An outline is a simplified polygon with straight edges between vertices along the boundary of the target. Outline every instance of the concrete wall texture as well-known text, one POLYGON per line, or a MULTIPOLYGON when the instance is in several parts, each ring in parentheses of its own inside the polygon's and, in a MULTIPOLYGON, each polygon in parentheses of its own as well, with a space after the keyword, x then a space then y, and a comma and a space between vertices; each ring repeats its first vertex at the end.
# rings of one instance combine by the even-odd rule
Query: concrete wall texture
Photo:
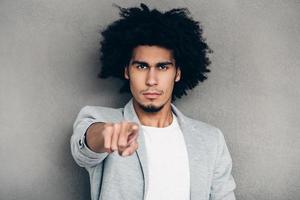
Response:
MULTIPOLYGON (((99 70, 98 52, 100 37, 99 31, 118 17, 118 10, 112 7, 113 2, 125 7, 139 5, 139 1, 126 1, 72 0, 60 1, 22 0, 16 1, 0 0, 0 185, 0 200, 48 200, 89 199, 89 181, 87 172, 75 164, 70 153, 69 140, 72 133, 72 125, 80 108, 86 105, 97 105, 117 107, 123 106, 131 96, 121 95, 117 92, 121 82, 115 79, 99 80, 96 76, 99 70)), ((177 7, 187 7, 195 19, 202 22, 206 39, 213 50, 211 70, 206 81, 175 103, 186 115, 212 124, 220 128, 224 134, 233 159, 233 175, 237 183, 236 195, 238 200, 300 200, 300 67, 300 0, 283 1, 259 0, 247 1, 229 0, 225 1, 179 0, 151 1, 143 1, 151 7, 166 10, 177 7)))

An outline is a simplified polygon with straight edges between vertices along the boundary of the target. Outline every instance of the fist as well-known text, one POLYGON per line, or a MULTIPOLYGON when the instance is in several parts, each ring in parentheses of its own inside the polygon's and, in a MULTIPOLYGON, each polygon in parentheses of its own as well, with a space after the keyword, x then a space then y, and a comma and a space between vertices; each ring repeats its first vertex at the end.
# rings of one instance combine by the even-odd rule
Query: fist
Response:
POLYGON ((124 122, 116 123, 105 123, 102 131, 103 139, 104 151, 110 153, 116 151, 118 151, 119 155, 123 156, 127 156, 131 155, 137 150, 138 146, 137 140, 138 136, 138 131, 139 127, 137 123, 122 121, 124 122))

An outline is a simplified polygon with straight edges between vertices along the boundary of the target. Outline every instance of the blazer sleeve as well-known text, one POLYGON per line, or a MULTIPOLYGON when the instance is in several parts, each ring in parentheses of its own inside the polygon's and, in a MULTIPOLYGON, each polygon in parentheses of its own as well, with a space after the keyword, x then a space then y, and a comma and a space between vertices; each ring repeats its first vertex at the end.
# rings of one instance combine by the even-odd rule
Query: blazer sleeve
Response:
POLYGON ((72 155, 75 161, 79 166, 84 167, 86 168, 95 166, 100 163, 105 159, 108 154, 107 152, 102 153, 98 153, 93 151, 86 146, 85 141, 85 137, 86 131, 90 125, 96 122, 105 122, 107 121, 104 116, 103 118, 101 112, 97 112, 93 106, 84 106, 80 111, 73 125, 73 133, 70 140, 71 150, 72 155))
POLYGON ((228 149, 225 140, 223 133, 218 129, 217 130, 219 134, 219 135, 217 151, 217 155, 214 168, 212 184, 211 189, 210 200, 235 200, 234 188, 235 189, 236 188, 236 184, 231 173, 232 167, 232 160, 228 149))

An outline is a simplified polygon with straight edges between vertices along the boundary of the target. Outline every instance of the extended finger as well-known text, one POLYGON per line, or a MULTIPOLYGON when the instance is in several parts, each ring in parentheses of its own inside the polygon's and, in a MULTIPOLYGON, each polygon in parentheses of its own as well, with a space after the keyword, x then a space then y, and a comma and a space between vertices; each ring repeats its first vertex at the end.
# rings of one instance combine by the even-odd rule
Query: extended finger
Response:
POLYGON ((128 142, 128 144, 130 144, 135 140, 137 139, 139 130, 139 126, 138 125, 134 123, 135 124, 131 124, 129 131, 130 132, 127 140, 128 142))

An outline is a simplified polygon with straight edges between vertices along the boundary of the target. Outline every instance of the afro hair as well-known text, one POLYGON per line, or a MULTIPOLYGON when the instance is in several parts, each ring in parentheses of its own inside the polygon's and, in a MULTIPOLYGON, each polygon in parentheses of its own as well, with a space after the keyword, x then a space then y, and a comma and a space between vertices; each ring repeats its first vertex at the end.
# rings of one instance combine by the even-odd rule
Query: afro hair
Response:
POLYGON ((100 51, 100 60, 102 67, 98 77, 101 78, 115 77, 124 80, 124 85, 120 88, 120 92, 130 92, 129 81, 124 78, 124 67, 128 66, 134 48, 140 45, 153 45, 162 47, 172 51, 177 67, 181 69, 181 77, 180 81, 176 82, 173 89, 172 98, 173 102, 176 98, 180 98, 184 95, 187 95, 186 91, 193 88, 203 81, 207 78, 205 74, 211 71, 207 68, 210 62, 207 54, 212 52, 202 36, 202 28, 199 22, 193 20, 189 15, 189 11, 185 8, 179 8, 170 10, 165 12, 161 12, 156 9, 151 10, 143 3, 139 7, 123 8, 119 7, 121 19, 114 22, 101 32, 102 37, 100 51))

